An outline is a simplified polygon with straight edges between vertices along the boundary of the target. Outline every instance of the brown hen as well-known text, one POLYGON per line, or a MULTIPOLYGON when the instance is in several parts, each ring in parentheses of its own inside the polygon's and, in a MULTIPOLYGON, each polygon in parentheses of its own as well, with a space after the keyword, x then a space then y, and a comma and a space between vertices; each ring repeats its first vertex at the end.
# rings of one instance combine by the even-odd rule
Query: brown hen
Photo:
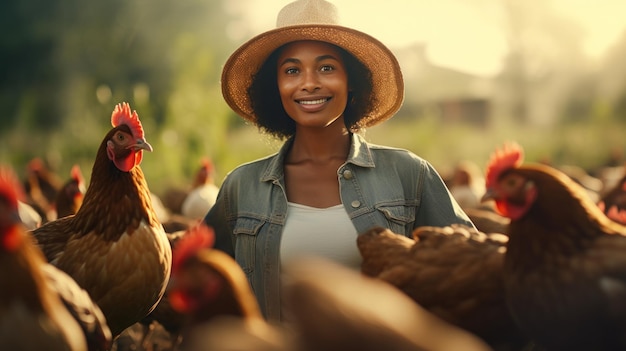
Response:
POLYGON ((365 275, 382 279, 401 290, 423 307, 446 321, 476 334, 497 349, 515 349, 526 343, 513 321, 505 305, 502 275, 507 237, 499 233, 486 234, 465 226, 455 225, 448 227, 419 227, 413 233, 414 239, 395 234, 387 229, 375 228, 357 237, 357 244, 363 258, 361 269, 365 275))
POLYGON ((55 212, 55 219, 61 218, 66 216, 75 214, 82 204, 84 198, 85 188, 85 181, 79 166, 74 164, 70 172, 70 177, 63 185, 57 194, 54 202, 55 212))
POLYGON ((626 218, 624 218, 623 214, 626 209, 626 174, 624 174, 615 185, 605 191, 599 200, 598 204, 604 213, 608 215, 612 219, 622 224, 626 224, 626 218))
POLYGON ((189 316, 189 323, 196 324, 203 323, 217 316, 228 315, 243 317, 249 320, 256 320, 263 319, 261 312, 244 272, 238 264, 232 258, 221 251, 210 248, 214 241, 214 235, 212 230, 202 222, 189 229, 185 236, 179 240, 175 247, 172 271, 172 282, 168 292, 171 305, 176 310, 189 316))
POLYGON ((47 263, 41 251, 33 242, 19 219, 17 201, 21 192, 16 178, 11 170, 2 168, 0 172, 0 287, 0 345, 3 350, 60 350, 85 351, 107 350, 111 342, 111 334, 101 310, 92 301, 87 292, 82 289, 68 275, 47 263))
POLYGON ((60 177, 40 158, 34 158, 28 163, 26 171, 26 178, 24 182, 24 187, 26 194, 26 203, 31 206, 37 211, 42 218, 42 222, 44 223, 54 218, 54 201, 63 183, 60 177))
POLYGON ((116 106, 111 118, 113 127, 104 138, 96 155, 92 171, 91 180, 78 213, 48 223, 33 231, 34 237, 50 262, 73 277, 82 287, 86 289, 103 311, 114 336, 150 313, 162 297, 168 282, 171 266, 171 248, 165 233, 153 210, 148 186, 140 166, 144 150, 152 151, 151 146, 145 140, 141 123, 136 112, 131 112, 129 104, 124 103, 116 106))
MULTIPOLYGON (((233 335, 232 327, 236 325, 237 334, 236 338, 259 338, 274 346, 282 342, 278 332, 265 321, 245 274, 235 260, 222 251, 211 249, 214 241, 214 232, 202 222, 190 228, 182 238, 175 244, 172 271, 172 280, 168 293, 170 304, 177 311, 185 315, 185 324, 183 328, 181 349, 189 350, 232 349, 233 346, 224 346, 233 341, 223 339, 233 335), (215 330, 220 330, 217 336, 215 330)), ((252 350, 264 349, 257 344, 252 350)), ((240 346, 235 349, 245 350, 240 346)), ((239 340, 234 344, 240 344, 239 340)))
POLYGON ((508 232, 509 238, 504 268, 504 278, 507 302, 517 323, 536 342, 550 350, 626 350, 626 228, 610 220, 592 201, 583 188, 562 172, 542 164, 523 164, 523 149, 512 142, 494 153, 487 170, 485 199, 495 200, 497 211, 511 219, 508 232))

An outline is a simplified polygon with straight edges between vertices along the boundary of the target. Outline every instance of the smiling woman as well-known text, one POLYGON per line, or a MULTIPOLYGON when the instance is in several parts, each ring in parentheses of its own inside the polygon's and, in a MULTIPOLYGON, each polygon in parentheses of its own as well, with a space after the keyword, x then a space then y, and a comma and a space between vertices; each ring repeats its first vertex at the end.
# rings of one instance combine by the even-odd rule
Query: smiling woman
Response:
POLYGON ((232 255, 245 272, 267 319, 279 320, 283 317, 281 307, 281 267, 291 264, 292 257, 319 256, 358 270, 362 259, 356 247, 356 237, 374 227, 390 228, 394 233, 410 237, 416 227, 425 225, 444 226, 456 223, 474 226, 451 195, 439 175, 429 162, 406 150, 370 144, 359 133, 362 129, 380 124, 393 116, 401 106, 404 96, 404 81, 397 59, 384 44, 367 34, 338 24, 336 8, 325 0, 298 0, 284 7, 278 14, 277 28, 261 33, 240 46, 225 63, 221 79, 223 96, 233 110, 265 132, 285 141, 282 148, 275 154, 243 165, 232 171, 224 181, 216 202, 205 218, 205 222, 214 228, 216 237, 215 247, 232 255))

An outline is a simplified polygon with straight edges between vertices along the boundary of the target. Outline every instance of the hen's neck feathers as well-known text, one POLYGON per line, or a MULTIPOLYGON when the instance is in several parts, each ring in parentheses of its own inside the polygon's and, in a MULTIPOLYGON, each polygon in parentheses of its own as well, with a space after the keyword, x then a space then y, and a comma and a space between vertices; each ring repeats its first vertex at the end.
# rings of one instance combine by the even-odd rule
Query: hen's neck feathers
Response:
POLYGON ((132 234, 143 220, 151 226, 160 226, 152 205, 150 192, 143 173, 139 165, 127 172, 120 171, 107 156, 106 147, 107 136, 100 146, 95 159, 89 186, 84 196, 83 203, 74 217, 73 222, 74 229, 79 233, 84 234, 94 231, 102 235, 105 240, 116 240, 124 233, 132 234), (96 217, 106 217, 105 221, 96 217))
MULTIPOLYGON (((606 217, 598 207, 589 197, 585 190, 566 175, 554 169, 541 165, 527 165, 518 168, 514 171, 533 181, 538 191, 537 197, 526 215, 518 220, 511 222, 511 230, 513 230, 513 236, 520 230, 534 228, 551 232, 542 234, 541 240, 548 241, 552 238, 560 240, 566 237, 575 240, 593 239, 605 233, 619 234, 626 234, 626 228, 618 225, 606 217), (535 225, 529 227, 529 222, 535 225)), ((520 233, 524 238, 537 233, 520 233)))
POLYGON ((6 274, 0 274, 0 310, 5 309, 7 305, 18 300, 22 301, 25 305, 33 311, 41 313, 51 313, 55 297, 51 291, 47 288, 40 266, 47 263, 41 252, 30 239, 24 231, 22 234, 22 241, 15 252, 0 252, 0 265, 6 274))

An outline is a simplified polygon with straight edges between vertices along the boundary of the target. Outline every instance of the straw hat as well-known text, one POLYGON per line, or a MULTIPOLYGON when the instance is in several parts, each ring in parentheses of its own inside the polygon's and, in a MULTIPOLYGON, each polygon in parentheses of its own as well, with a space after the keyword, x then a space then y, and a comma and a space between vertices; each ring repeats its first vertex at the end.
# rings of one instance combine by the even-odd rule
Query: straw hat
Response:
POLYGON ((338 46, 349 52, 365 65, 371 73, 373 84, 373 94, 375 102, 369 116, 363 119, 363 126, 368 127, 379 123, 393 116, 401 106, 404 96, 404 84, 400 67, 393 53, 381 42, 367 34, 338 24, 338 15, 335 5, 323 0, 298 0, 285 6, 279 13, 277 19, 277 28, 257 35, 242 45, 229 57, 224 66, 221 79, 223 97, 230 107, 238 114, 247 120, 255 123, 256 117, 247 91, 251 84, 254 76, 271 53, 286 43, 302 40, 313 40, 327 42, 338 46))

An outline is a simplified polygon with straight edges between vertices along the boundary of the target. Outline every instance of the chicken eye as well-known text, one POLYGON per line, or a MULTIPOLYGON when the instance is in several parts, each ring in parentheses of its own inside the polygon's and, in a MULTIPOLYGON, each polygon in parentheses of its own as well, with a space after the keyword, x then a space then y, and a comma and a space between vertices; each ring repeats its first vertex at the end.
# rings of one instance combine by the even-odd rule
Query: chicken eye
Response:
POLYGON ((522 185, 525 181, 524 177, 517 175, 511 175, 506 178, 504 182, 504 186, 510 189, 515 189, 522 185))
POLYGON ((517 183, 517 179, 515 178, 509 178, 508 180, 507 178, 506 185, 509 187, 514 187, 517 183))
POLYGON ((117 136, 116 136, 119 141, 124 141, 125 139, 125 135, 122 133, 118 133, 117 136))

